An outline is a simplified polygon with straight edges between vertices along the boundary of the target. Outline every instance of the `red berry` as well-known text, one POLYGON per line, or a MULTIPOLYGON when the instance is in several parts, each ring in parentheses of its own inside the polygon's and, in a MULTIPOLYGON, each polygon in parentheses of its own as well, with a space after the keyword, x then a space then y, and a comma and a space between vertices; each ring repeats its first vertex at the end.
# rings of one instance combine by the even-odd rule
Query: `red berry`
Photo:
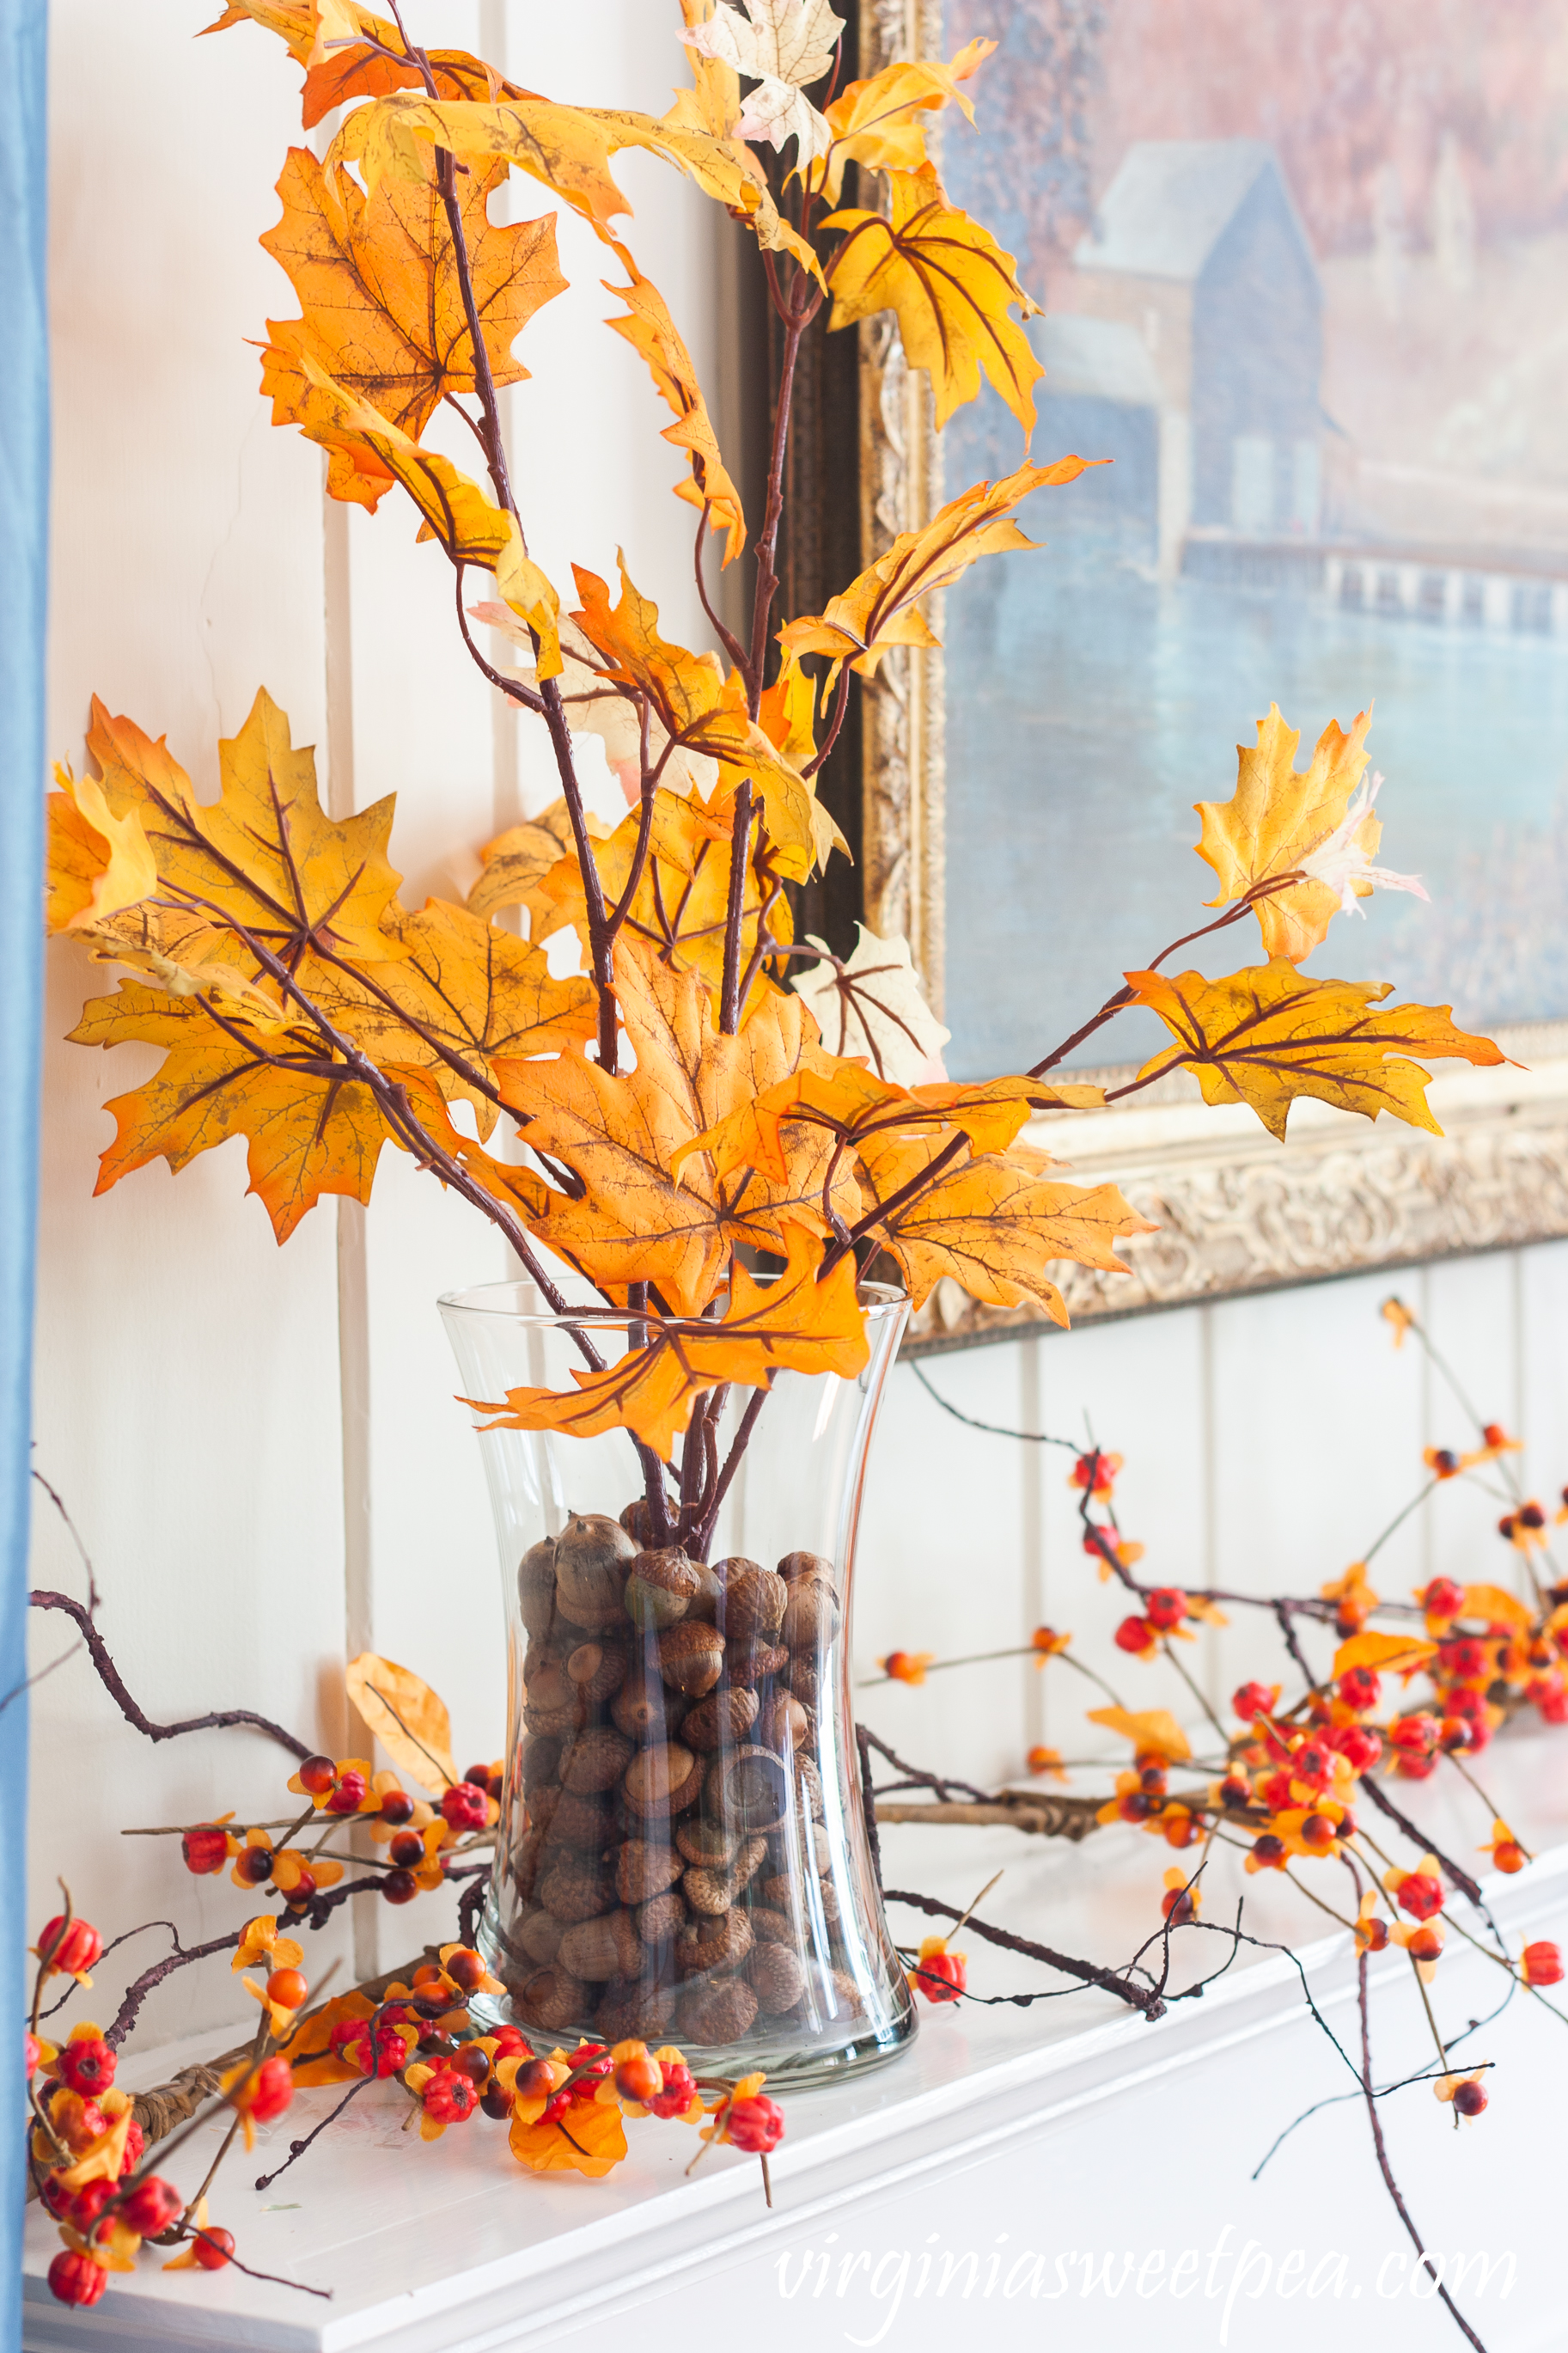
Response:
POLYGON ((479 1986, 487 1973, 482 1960, 477 1953, 468 1948, 459 1948, 449 1956, 445 1965, 446 1974, 452 1983, 464 1991, 472 1991, 479 1986))
POLYGON ((1255 1841, 1251 1852, 1259 1866, 1268 1868, 1283 1868, 1288 1859, 1283 1841, 1277 1836, 1266 1833, 1255 1841))
POLYGON ((56 2133, 75 2154, 80 2154, 108 2130, 108 2121, 95 2101, 81 2099, 79 2095, 63 2092, 51 2097, 48 2102, 50 2122, 56 2133))
POLYGON ((1382 1756, 1383 1743, 1381 1735, 1371 1727, 1355 1725, 1343 1727, 1335 1735, 1335 1745, 1358 1774, 1365 1773, 1382 1756))
POLYGON ((264 1883, 270 1876, 274 1867, 274 1854, 268 1847, 258 1845, 247 1845, 236 1859, 235 1873, 242 1883, 255 1885, 264 1883))
POLYGON ((1423 1608, 1429 1616, 1452 1620, 1462 1612, 1464 1605, 1464 1591, 1452 1579, 1441 1577, 1430 1581, 1421 1598, 1423 1608))
POLYGON ((763 2094, 732 2103, 726 2119, 727 2137, 731 2145, 748 2153, 763 2154, 773 2151, 784 2134, 784 2116, 776 2103, 763 2094))
POLYGON ((1368 1710, 1376 1705, 1380 1695, 1381 1677, 1368 1668, 1356 1668, 1349 1671, 1340 1678, 1337 1685, 1338 1694, 1344 1704, 1359 1712, 1368 1710))
POLYGON ((1495 1867, 1503 1873, 1512 1875, 1523 1869, 1526 1858, 1519 1845, 1511 1841, 1503 1841, 1494 1848, 1493 1858, 1495 1867))
POLYGON ((646 2052, 628 2057, 616 2071, 616 2088, 624 2098, 646 2105, 663 2090, 663 2071, 660 2063, 646 2052))
POLYGON ((47 1972, 83 1974, 90 1970, 102 1954, 102 1940, 98 1931, 83 1919, 74 1916, 68 1925, 65 1915, 56 1915, 46 1923, 38 1939, 37 1953, 47 1972))
POLYGON ((59 2078, 72 2090, 89 2098, 110 2089, 114 2082, 117 2060, 113 2050, 100 2038, 86 2037, 68 2041, 59 2052, 58 2065, 59 2078))
POLYGON ((1168 1775, 1162 1763, 1142 1763, 1139 1767, 1139 1778, 1141 1788, 1152 1795, 1164 1795, 1168 1786, 1168 1775))
POLYGON ((1258 1715, 1269 1716, 1278 1700, 1278 1690, 1253 1681, 1239 1686, 1233 1694, 1231 1704, 1235 1715, 1247 1723, 1258 1715))
POLYGON ((405 1831, 392 1840, 387 1852, 394 1864, 405 1868, 416 1864, 423 1861, 425 1852, 423 1840, 417 1832, 405 1831))
POLYGON ((1483 1426, 1482 1433, 1483 1442, 1488 1448, 1501 1448, 1507 1445, 1507 1432, 1501 1425, 1492 1422, 1483 1426))
POLYGON ((284 1968, 273 1972, 268 1980, 266 1989, 268 2000, 283 2008, 298 2010, 308 1998, 309 1985, 304 1974, 296 1968, 284 1968))
POLYGON ((64 2304, 79 2306, 92 2306, 102 2296, 108 2284, 108 2271, 85 2254, 66 2251, 57 2255, 51 2263, 47 2275, 47 2284, 53 2295, 64 2304))
POLYGON ((488 1795, 490 1791, 490 1767, 484 1764, 471 1765, 463 1775, 463 1781, 476 1787, 488 1795))
POLYGON ((417 1883, 412 1872, 405 1868, 396 1868, 388 1873, 382 1882, 381 1892, 384 1899, 392 1904, 400 1905, 412 1900, 419 1892, 417 1883))
POLYGON ((248 2084, 239 2094, 239 2103, 258 2123, 270 2122, 288 2109, 294 2094, 292 2070, 287 2059, 276 2055, 264 2060, 248 2084))
POLYGON ((1386 1948, 1389 1942, 1389 1924, 1380 1916, 1373 1916, 1363 1923, 1360 1932, 1369 1952, 1380 1952, 1386 1948))
POLYGON ((203 1825, 186 1831, 182 1838, 183 1857, 187 1869, 196 1875, 211 1874, 220 1870, 228 1857, 227 1833, 219 1826, 203 1825))
POLYGON ((466 2122, 478 2104, 478 2093, 468 2075, 455 2065, 444 2065, 437 2068, 425 2084, 421 2096, 426 2113, 443 2125, 466 2122))
POLYGON ((491 2062, 489 2054, 476 2045, 458 2050, 454 2064, 477 2086, 483 2087, 489 2074, 491 2062))
POLYGON ((328 1801, 326 1811, 340 1815, 357 1812, 368 1794, 368 1784, 365 1775, 356 1769, 351 1769, 337 1776, 335 1790, 328 1801))
MULTIPOLYGON (((339 2056, 363 2075, 371 2074, 372 2021, 342 2021, 332 2031, 331 2042, 339 2056)), ((407 2060, 407 2048, 404 2035, 384 2020, 375 2031, 377 2076, 384 2079, 401 2072, 407 2060)))
POLYGON ((1561 1982, 1564 1973, 1561 1952, 1558 1946, 1551 1940, 1542 1940, 1525 1947, 1522 1957, 1525 1981, 1531 1986, 1546 1986, 1561 1982))
POLYGON ((1155 1632, 1149 1620, 1142 1616, 1133 1615, 1123 1620, 1116 1630, 1113 1638, 1116 1646, 1133 1655, 1142 1655, 1155 1647, 1155 1632))
POLYGON ((1403 1755, 1429 1756, 1436 1744, 1437 1725, 1436 1718, 1428 1713, 1422 1712, 1396 1717, 1389 1726, 1389 1740, 1403 1755))
POLYGON ((165 2179, 153 2175, 144 2178, 122 2200, 121 2211, 129 2227, 142 2238, 151 2238, 167 2228, 181 2212, 184 2201, 179 2191, 165 2179))
POLYGON ((132 2117, 128 2126, 121 2171, 121 2179, 125 2179, 134 2174, 142 2162, 145 2148, 145 2138, 142 2126, 132 2117))
POLYGON ((307 1758, 300 1767, 296 1777, 304 1791, 314 1796, 322 1796, 332 1789, 337 1778, 336 1767, 331 1758, 322 1755, 316 1755, 307 1758))
POLYGON ((516 2026, 503 2025, 496 2032, 493 2038, 495 2048, 493 2056, 496 2063, 508 2057, 521 2053, 529 2048, 526 2039, 516 2026))
POLYGON ((1194 1909, 1190 1890, 1178 1888, 1166 1891, 1162 1899, 1161 1907, 1163 1915, 1174 1927, 1190 1923, 1194 1918, 1194 1909))
POLYGON ((1322 1746, 1314 1741, 1307 1744, 1295 1752, 1291 1758, 1290 1772, 1296 1780, 1321 1787, 1324 1786, 1332 1776, 1330 1757, 1322 1746))
POLYGON ((684 2063, 670 2063, 663 2066, 664 2091, 647 2103, 655 2116, 667 2119, 682 2116, 695 2094, 695 2084, 689 2070, 684 2063))
POLYGON ((440 1810, 444 1819, 451 1829, 458 1832, 476 1831, 486 1827, 489 1820, 489 1806, 486 1793, 467 1780, 448 1787, 442 1796, 440 1810))
POLYGON ((551 2093, 554 2083, 553 2072, 549 2062, 536 2058, 518 2070, 513 2085, 515 2096, 521 2100, 530 2100, 551 2093))
POLYGON ((954 2001, 966 1988, 966 1967, 963 1957, 952 1953, 931 1954, 917 1962, 914 1972, 918 1990, 931 2002, 937 2004, 954 2001))
POLYGON ((300 1913, 317 1894, 317 1882, 313 1873, 300 1869, 290 1890, 287 1891, 288 1906, 292 1911, 300 1913))
POLYGON ((1545 1526, 1545 1517, 1542 1508, 1539 1504, 1531 1502, 1521 1507, 1517 1515, 1519 1525, 1524 1528, 1538 1531, 1545 1526))
POLYGON ((486 2116, 497 2120, 505 2120, 510 2116, 514 2104, 514 2094, 505 2087, 491 2081, 481 2094, 479 2105, 486 2116))
POLYGON ((1336 1824, 1331 1817, 1315 1811, 1306 1817, 1301 1827, 1302 1842, 1310 1847, 1325 1850, 1332 1843, 1338 1834, 1336 1824))
POLYGON ((233 2254, 235 2244, 234 2237, 227 2230, 208 2224, 203 2231, 193 2234, 192 2250, 195 2263, 201 2268, 215 2270, 226 2266, 233 2254))
POLYGON ((1430 1926, 1423 1926, 1415 1931, 1409 1939, 1407 1948, 1415 1960, 1434 1962, 1440 1957, 1443 1947, 1442 1939, 1439 1934, 1430 1926))
POLYGON ((414 1810, 414 1800, 404 1790, 396 1789, 385 1793, 382 1799, 380 1812, 382 1820, 393 1825, 401 1825, 410 1820, 414 1810))
POLYGON ((1488 2097, 1480 2083, 1473 2078, 1459 2084, 1454 2092, 1453 2104, 1458 2112, 1468 2117, 1479 2116, 1488 2106, 1488 2097))
POLYGON ((74 2194, 59 2192, 61 2214, 83 2235, 87 2235, 116 2192, 115 2185, 101 2179, 89 2184, 74 2194))
POLYGON ((1140 1823, 1147 1820, 1156 1810, 1155 1801, 1144 1792, 1139 1790, 1126 1793, 1117 1801, 1119 1818, 1131 1823, 1140 1823))

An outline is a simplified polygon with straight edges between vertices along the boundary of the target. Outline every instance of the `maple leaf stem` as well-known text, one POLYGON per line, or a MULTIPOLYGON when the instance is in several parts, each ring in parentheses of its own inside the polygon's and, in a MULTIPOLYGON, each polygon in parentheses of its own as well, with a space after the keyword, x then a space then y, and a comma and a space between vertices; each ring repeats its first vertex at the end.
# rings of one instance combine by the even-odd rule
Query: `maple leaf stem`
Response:
POLYGON ((825 739, 814 756, 800 772, 804 780, 810 781, 825 764, 835 745, 842 727, 847 712, 851 673, 847 662, 841 667, 832 714, 825 739))
MULTIPOLYGON (((784 500, 784 476, 790 428, 794 384, 802 337, 819 303, 807 294, 804 274, 795 283, 781 313, 785 325, 785 338, 775 402, 763 525, 755 548, 756 573, 750 659, 745 666, 749 712, 753 722, 758 717, 764 680, 769 620, 780 583, 774 565, 784 500)), ((769 257, 770 279, 777 303, 777 289, 769 257)))
POLYGON ((703 611, 731 661, 744 677, 749 677, 750 666, 745 649, 718 615, 710 599, 705 573, 706 541, 712 501, 705 500, 700 512, 697 531, 694 554, 695 581, 703 611))
POLYGON ((750 777, 745 777, 737 789, 732 827, 724 937, 724 952, 721 996, 720 1028, 722 1034, 735 1034, 739 1029, 741 1014, 740 975, 752 801, 752 788, 750 777))
POLYGON ((526 686, 521 679, 510 678, 494 668, 480 652, 472 637, 463 602, 463 585, 466 565, 459 560, 454 566, 455 587, 458 628, 469 655, 483 675, 505 696, 537 716, 542 716, 544 709, 542 696, 526 686))

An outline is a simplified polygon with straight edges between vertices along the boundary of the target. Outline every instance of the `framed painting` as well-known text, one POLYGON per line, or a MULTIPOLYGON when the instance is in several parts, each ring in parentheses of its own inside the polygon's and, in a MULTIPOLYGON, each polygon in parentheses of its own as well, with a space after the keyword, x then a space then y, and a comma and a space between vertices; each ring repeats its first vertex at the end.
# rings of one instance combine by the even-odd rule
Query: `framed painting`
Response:
MULTIPOLYGON (((1063 1286, 1077 1314, 1145 1307, 1568 1233, 1568 21, 1552 1, 1304 0, 1288 11, 1242 0, 860 0, 861 70, 987 34, 1000 45, 973 85, 981 138, 947 115, 941 169, 951 195, 993 227, 1044 309, 1028 329, 1045 369, 1032 455, 1110 459, 1020 511, 1044 551, 983 565, 934 619, 944 650, 900 656, 864 716, 859 847, 867 922, 907 935, 948 1029, 952 1076, 1030 1066, 1164 944, 1201 925, 1214 877, 1194 856, 1195 801, 1230 797, 1237 753, 1275 702, 1309 750, 1325 725, 1369 709, 1387 864, 1420 877, 1428 900, 1384 893, 1334 927, 1311 972, 1384 980, 1503 1039, 1522 1069, 1436 1079, 1440 1139, 1299 1104, 1281 1148, 1245 1113, 1203 1112, 1187 1079, 1072 1126, 1074 1169, 1115 1175, 1162 1231, 1131 1247, 1131 1282, 1069 1271, 1063 1286)), ((958 490, 1020 462, 1017 423, 989 393, 934 435, 926 391, 881 321, 860 330, 861 520, 867 558, 958 490)), ((1142 1012, 1101 1030, 1063 1067, 1137 1066, 1164 1034, 1142 1012)), ((921 1343, 950 1345, 1021 1323, 954 1297, 927 1308, 921 1343)), ((1182 959, 1217 974, 1261 955, 1237 929, 1182 959)))

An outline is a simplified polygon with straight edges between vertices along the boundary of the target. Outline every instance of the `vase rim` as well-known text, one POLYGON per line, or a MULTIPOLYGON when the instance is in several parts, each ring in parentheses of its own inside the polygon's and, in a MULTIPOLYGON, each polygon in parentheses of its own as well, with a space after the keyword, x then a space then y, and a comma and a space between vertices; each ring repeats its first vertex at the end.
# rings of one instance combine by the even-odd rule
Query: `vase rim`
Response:
MULTIPOLYGON (((562 1313, 520 1308, 508 1303, 522 1291, 537 1294, 538 1287, 529 1277, 520 1277, 475 1285, 438 1295, 436 1303, 441 1314, 502 1316, 515 1324, 552 1329, 617 1324, 626 1313, 609 1308, 579 1307, 562 1313)), ((909 1307, 909 1293, 895 1284, 863 1281, 857 1284, 857 1297, 870 1321, 879 1322, 909 1307)))

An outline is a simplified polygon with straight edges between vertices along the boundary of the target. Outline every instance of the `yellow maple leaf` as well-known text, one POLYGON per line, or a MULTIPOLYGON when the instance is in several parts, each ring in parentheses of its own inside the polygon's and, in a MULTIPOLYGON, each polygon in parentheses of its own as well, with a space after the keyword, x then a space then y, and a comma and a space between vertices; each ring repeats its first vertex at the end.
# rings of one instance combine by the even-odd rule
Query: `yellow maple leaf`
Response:
POLYGON ((510 905, 525 903, 533 887, 566 855, 574 855, 569 814, 563 797, 546 807, 536 818, 507 829, 479 850, 483 871, 468 894, 466 903, 470 912, 486 917, 510 905))
POLYGON ((629 315, 606 322, 644 358, 657 390, 678 421, 664 430, 661 438, 689 453, 690 477, 677 486, 675 494, 697 508, 710 508, 711 528, 726 530, 725 566, 738 555, 745 544, 746 526, 741 496, 725 466, 691 358, 658 289, 642 274, 629 251, 612 239, 613 248, 631 281, 624 287, 605 280, 605 290, 624 301, 629 315))
POLYGON ((1382 886, 1427 896, 1417 878, 1390 872, 1373 864, 1383 829, 1372 808, 1381 777, 1363 782, 1370 710, 1360 712, 1348 734, 1332 721, 1323 731, 1307 770, 1293 766, 1300 734, 1287 726, 1275 704, 1258 724, 1256 747, 1238 746, 1238 784, 1231 802, 1196 804, 1203 826, 1197 853, 1214 868, 1221 886, 1211 905, 1219 905, 1286 874, 1300 878, 1254 901, 1266 953, 1300 962, 1323 939, 1333 914, 1382 886))
POLYGON ((1353 1669, 1364 1668, 1378 1672, 1411 1671, 1436 1653, 1438 1645, 1419 1636, 1393 1634, 1368 1629, 1351 1637, 1335 1651, 1331 1679, 1335 1681, 1353 1669))
POLYGON ((1434 1133, 1442 1133, 1424 1097, 1431 1073, 1406 1057, 1415 1052, 1494 1067, 1508 1059, 1493 1042, 1456 1029, 1448 1009, 1412 1006, 1373 1012, 1393 985, 1308 978, 1283 956, 1213 982, 1193 970, 1173 978, 1155 972, 1129 972, 1131 1000, 1155 1011, 1178 1042, 1144 1064, 1140 1082, 1184 1065, 1194 1070, 1208 1103, 1247 1103, 1273 1134, 1284 1138, 1290 1102, 1305 1094, 1374 1119, 1382 1111, 1434 1133))
POLYGON ((824 110, 835 143, 807 176, 807 185, 829 205, 837 203, 846 165, 852 160, 872 169, 915 173, 928 161, 921 116, 955 102, 973 122, 974 107, 958 85, 970 79, 998 45, 992 39, 973 38, 948 62, 920 60, 896 62, 872 77, 852 82, 824 110))
POLYGON ((802 1225, 784 1228, 786 1265, 777 1276, 759 1282, 734 1261, 729 1301, 721 1322, 647 1318, 647 1341, 598 1373, 573 1372, 576 1393, 529 1388, 507 1390, 504 1406, 470 1399, 477 1410, 497 1416, 484 1428, 548 1430, 585 1437, 626 1426, 667 1461, 699 1394, 724 1381, 766 1390, 780 1368, 851 1377, 863 1368, 868 1354, 852 1253, 842 1258, 831 1274, 818 1281, 824 1244, 802 1225))
POLYGON ((977 396, 983 372, 1030 436, 1037 418, 1032 386, 1045 372, 1011 311, 1016 306, 1026 319, 1040 308, 1018 283, 1014 260, 981 225, 948 201, 932 166, 889 174, 891 217, 856 207, 832 214, 823 225, 848 232, 827 266, 827 281, 835 300, 830 326, 837 330, 892 308, 909 363, 930 374, 939 428, 956 408, 977 396))
POLYGON ((1117 1706, 1087 1711, 1087 1720, 1103 1725, 1131 1741, 1136 1753, 1157 1754, 1174 1763, 1186 1762, 1193 1754, 1186 1736, 1169 1711, 1163 1709, 1131 1712, 1117 1706))
POLYGON ((542 2116, 531 2120, 521 2112, 514 2114, 509 2135, 509 2147, 517 2161, 533 2173, 574 2170, 590 2179, 603 2179, 628 2152, 620 2107, 590 2100, 573 2104, 563 2119, 546 2121, 542 2116))
POLYGON ((887 553, 830 602, 822 615, 799 617, 779 632, 780 643, 792 657, 814 650, 831 657, 829 683, 845 659, 862 676, 874 676, 885 653, 897 645, 935 647, 940 643, 920 609, 921 599, 952 584, 983 554, 1038 548, 1010 518, 1010 511, 1033 490, 1071 482, 1091 463, 1070 455, 1047 467, 1026 465, 994 484, 979 483, 947 503, 923 530, 900 534, 887 553))
MULTIPOLYGON (((259 240, 291 279, 304 315, 298 321, 267 322, 272 343, 297 354, 306 350, 332 380, 416 440, 445 395, 475 390, 473 345, 444 205, 432 183, 385 182, 368 199, 345 170, 326 170, 306 148, 291 148, 276 188, 284 206, 282 220, 259 240)), ((499 163, 489 174, 471 173, 459 179, 459 198, 473 295, 495 385, 502 386, 524 380, 530 371, 511 356, 514 340, 535 311, 567 285, 557 264, 553 216, 497 227, 489 218, 489 200, 507 174, 499 163)))
POLYGON ((1524 1632, 1534 1623, 1531 1611, 1518 1597, 1495 1585, 1483 1583, 1467 1586, 1464 1589, 1463 1617, 1501 1625, 1516 1632, 1524 1632))
POLYGON ((46 922, 48 932, 95 929, 148 897, 157 885, 156 861, 136 807, 116 816, 98 781, 90 776, 76 777, 68 769, 56 768, 59 789, 47 797, 47 831, 46 860, 46 922))

